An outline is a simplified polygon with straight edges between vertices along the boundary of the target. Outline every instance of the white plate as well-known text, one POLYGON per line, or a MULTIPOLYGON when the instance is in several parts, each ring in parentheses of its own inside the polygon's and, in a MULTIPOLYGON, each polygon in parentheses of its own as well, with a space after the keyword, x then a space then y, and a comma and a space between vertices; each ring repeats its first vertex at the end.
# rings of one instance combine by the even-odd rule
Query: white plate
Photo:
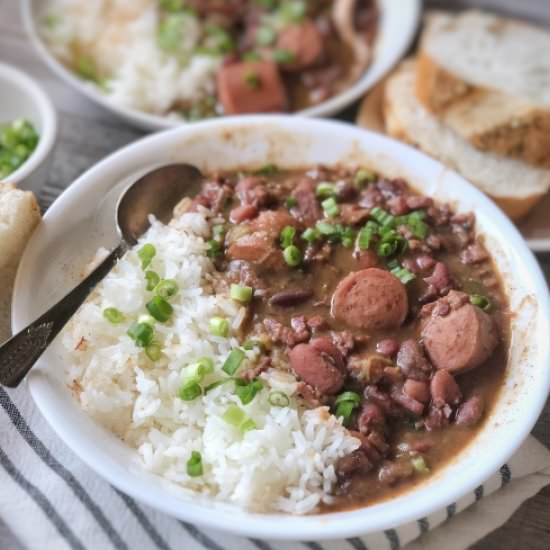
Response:
MULTIPOLYGON (((547 212, 550 212, 550 192, 541 201, 528 215, 527 217, 517 224, 519 230, 527 242, 529 248, 535 252, 550 252, 550 217, 547 212)), ((361 104, 357 119, 357 124, 363 128, 376 132, 385 133, 385 127, 382 109, 383 93, 383 82, 380 82, 372 88, 361 104)))
MULTIPOLYGON (((366 71, 363 77, 347 90, 316 106, 304 110, 297 113, 306 116, 329 116, 343 109, 358 99, 388 72, 406 52, 413 38, 418 25, 421 11, 421 0, 378 0, 381 11, 381 19, 378 30, 373 61, 366 71)), ((39 19, 47 3, 43 0, 21 0, 21 11, 24 25, 37 51, 46 64, 61 78, 76 90, 115 114, 124 121, 148 131, 155 131, 174 127, 185 122, 147 113, 113 103, 94 86, 80 79, 53 56, 39 34, 39 19)))
POLYGON ((546 400, 550 384, 549 345, 550 298, 541 270, 516 229, 493 203, 462 178, 421 153, 394 140, 341 123, 296 117, 256 116, 207 121, 156 134, 124 148, 94 166, 70 186, 49 209, 26 250, 16 280, 13 310, 14 329, 21 329, 68 290, 79 278, 83 267, 99 246, 111 246, 116 242, 113 224, 114 202, 119 191, 112 190, 154 166, 177 161, 194 163, 203 170, 259 167, 271 162, 286 167, 346 162, 363 163, 391 177, 404 176, 423 193, 453 203, 459 211, 476 211, 478 228, 492 252, 510 298, 513 337, 504 385, 493 411, 472 443, 449 464, 424 484, 393 499, 363 509, 302 517, 248 514, 229 505, 219 506, 203 498, 178 495, 135 466, 135 453, 85 415, 67 387, 61 361, 54 346, 46 352, 28 377, 28 387, 41 412, 65 443, 94 470, 124 492, 164 512, 199 525, 267 539, 317 540, 346 537, 390 528, 421 518, 469 493, 506 462, 531 430, 546 400))

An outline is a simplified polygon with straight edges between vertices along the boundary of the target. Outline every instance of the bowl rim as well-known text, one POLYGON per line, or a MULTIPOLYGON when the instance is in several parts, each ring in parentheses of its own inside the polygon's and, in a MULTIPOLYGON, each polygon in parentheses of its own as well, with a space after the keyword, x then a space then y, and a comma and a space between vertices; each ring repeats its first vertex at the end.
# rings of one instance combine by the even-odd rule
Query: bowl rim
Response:
MULTIPOLYGON (((139 127, 151 131, 169 129, 188 122, 150 113, 115 103, 109 100, 107 96, 97 91, 94 86, 82 80, 69 70, 52 54, 39 33, 34 14, 32 0, 21 0, 20 7, 23 25, 36 51, 48 67, 60 78, 96 104, 139 127)), ((422 10, 422 0, 408 0, 404 10, 408 10, 407 28, 403 33, 396 37, 398 44, 389 60, 374 74, 370 70, 374 62, 369 65, 360 79, 350 87, 338 94, 317 105, 292 113, 297 115, 314 117, 329 116, 345 108, 361 97, 378 81, 382 79, 403 56, 414 38, 420 21, 422 10)))
POLYGON ((37 169, 41 165, 51 152, 55 143, 57 132, 58 124, 56 111, 50 98, 39 84, 31 77, 19 69, 11 65, 0 62, 0 80, 8 80, 20 88, 25 94, 29 96, 34 104, 38 109, 42 127, 39 136, 38 145, 27 160, 16 170, 3 179, 2 183, 16 184, 21 183, 37 169))
MULTIPOLYGON (((318 516, 282 516, 286 527, 281 531, 281 514, 256 514, 244 512, 240 518, 251 521, 236 521, 235 512, 208 508, 193 503, 177 508, 163 490, 164 499, 152 492, 146 494, 134 485, 135 477, 131 474, 118 477, 108 464, 86 453, 86 447, 93 455, 93 444, 81 434, 67 432, 65 422, 54 410, 47 396, 47 382, 40 376, 30 376, 27 383, 33 399, 46 420, 75 454, 110 483, 132 497, 168 514, 204 527, 226 531, 237 535, 282 540, 320 540, 350 537, 393 528, 426 516, 458 500, 484 482, 508 460, 529 434, 545 404, 550 386, 550 369, 546 369, 539 382, 530 389, 530 399, 522 413, 523 419, 511 429, 497 450, 484 458, 483 466, 462 485, 456 484, 443 492, 434 491, 430 502, 418 501, 414 507, 396 507, 396 514, 369 523, 368 506, 357 510, 331 513, 320 521, 318 516)), ((165 149, 169 143, 176 143, 198 131, 225 131, 237 128, 242 131, 246 126, 277 127, 309 133, 323 130, 347 133, 350 138, 365 139, 396 151, 411 155, 439 170, 443 170, 443 166, 418 150, 387 137, 360 129, 342 122, 277 115, 258 115, 246 117, 227 117, 184 126, 145 137, 116 151, 89 169, 61 194, 47 212, 44 219, 46 223, 53 218, 82 191, 91 189, 109 173, 125 170, 128 176, 135 170, 141 156, 152 150, 165 149)), ((520 257, 530 278, 530 286, 535 288, 539 306, 538 317, 547 328, 550 323, 550 294, 540 267, 516 228, 490 200, 460 176, 455 173, 457 182, 475 198, 477 204, 499 227, 499 240, 505 241, 520 257)), ((15 330, 23 329, 26 319, 18 298, 24 291, 25 269, 34 265, 28 246, 16 276, 12 320, 15 330)), ((543 343, 540 362, 550 363, 549 343, 543 343)), ((33 236, 31 243, 41 235, 39 229, 33 236)))

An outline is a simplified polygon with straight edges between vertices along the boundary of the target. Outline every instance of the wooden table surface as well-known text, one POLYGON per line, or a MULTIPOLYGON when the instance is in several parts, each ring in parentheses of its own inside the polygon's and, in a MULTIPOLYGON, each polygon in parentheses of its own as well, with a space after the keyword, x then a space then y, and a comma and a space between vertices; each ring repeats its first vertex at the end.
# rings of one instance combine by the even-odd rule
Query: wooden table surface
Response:
MULTIPOLYGON (((53 162, 46 187, 40 193, 39 198, 43 208, 47 208, 58 194, 86 169, 116 149, 143 136, 142 132, 125 125, 108 113, 77 94, 48 70, 33 50, 22 28, 18 12, 17 0, 0 0, 0 61, 11 63, 25 70, 41 82, 50 95, 58 110, 60 121, 60 132, 53 162)), ((550 485, 528 501, 500 528, 473 546, 474 550, 550 550, 550 485)), ((509 13, 517 13, 519 9, 524 17, 550 25, 550 0, 428 0, 427 4, 439 7, 455 7, 459 4, 482 6, 509 13)), ((550 446, 550 403, 547 404, 532 433, 549 448, 550 446)), ((550 253, 537 256, 548 280, 550 280, 550 253)), ((341 118, 354 120, 355 106, 342 113, 341 118)))

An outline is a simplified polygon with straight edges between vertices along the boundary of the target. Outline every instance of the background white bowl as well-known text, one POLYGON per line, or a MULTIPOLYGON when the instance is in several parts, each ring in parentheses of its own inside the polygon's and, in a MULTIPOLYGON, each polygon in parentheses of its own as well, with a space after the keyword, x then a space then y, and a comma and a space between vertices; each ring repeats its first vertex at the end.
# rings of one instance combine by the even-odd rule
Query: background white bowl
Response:
POLYGON ((5 183, 15 183, 19 188, 38 192, 46 180, 55 142, 57 131, 57 117, 56 112, 49 98, 39 85, 31 78, 19 70, 9 65, 0 63, 0 124, 20 118, 26 119, 33 124, 39 135, 39 142, 31 155, 18 169, 2 180, 5 183))
POLYGON ((421 193, 452 203, 460 212, 476 211, 479 234, 483 235, 502 276, 513 312, 511 349, 503 387, 493 411, 472 443, 443 469, 414 490, 370 507, 332 514, 295 517, 280 515, 254 515, 198 497, 188 498, 137 467, 134 451, 86 417, 71 395, 64 378, 63 366, 55 346, 48 350, 27 378, 30 391, 42 414, 71 449, 94 470, 124 492, 173 516, 202 525, 260 538, 306 540, 346 537, 390 528, 418 519, 447 505, 481 484, 511 456, 532 428, 547 397, 550 384, 549 327, 550 302, 546 284, 534 258, 514 226, 490 200, 456 174, 412 148, 376 134, 365 132, 346 124, 287 116, 255 116, 214 120, 185 126, 145 138, 116 152, 82 175, 50 208, 26 250, 16 280, 12 322, 17 331, 60 297, 78 280, 83 267, 99 246, 113 246, 117 240, 114 228, 114 205, 123 185, 152 167, 177 161, 194 163, 203 170, 259 167, 270 162, 289 168, 320 163, 330 165, 343 162, 363 163, 392 177, 405 176, 421 193))
MULTIPOLYGON (((419 21, 421 10, 421 0, 407 0, 403 1, 387 0, 378 0, 381 11, 381 19, 376 40, 374 58, 363 77, 347 90, 315 106, 299 112, 299 114, 309 116, 329 116, 341 110, 361 97, 385 75, 400 59, 406 52, 415 34, 419 21)), ((162 116, 148 113, 113 103, 92 84, 79 78, 54 57, 41 37, 39 30, 39 22, 48 2, 41 0, 21 0, 21 11, 24 25, 34 46, 45 63, 62 79, 79 92, 116 115, 123 120, 146 131, 155 131, 174 127, 186 122, 162 116)))

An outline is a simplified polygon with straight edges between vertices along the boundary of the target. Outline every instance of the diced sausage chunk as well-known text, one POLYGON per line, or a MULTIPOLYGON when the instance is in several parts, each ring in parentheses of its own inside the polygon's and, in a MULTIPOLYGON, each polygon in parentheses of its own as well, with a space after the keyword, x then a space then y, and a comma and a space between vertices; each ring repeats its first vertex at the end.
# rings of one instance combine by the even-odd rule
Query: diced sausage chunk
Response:
POLYGON ((446 405, 457 406, 462 399, 462 395, 460 389, 453 376, 447 370, 439 370, 434 375, 430 384, 430 390, 433 402, 436 407, 442 407, 446 405))
POLYGON ((217 82, 218 94, 224 110, 225 114, 235 114, 265 112, 277 112, 287 110, 287 94, 276 64, 269 61, 259 61, 257 62, 244 62, 225 65, 218 70, 217 82))
POLYGON ((316 195, 314 182, 308 178, 303 178, 298 184, 292 193, 293 196, 297 203, 296 209, 293 209, 299 219, 306 225, 313 225, 318 220, 322 218, 322 213, 316 195))
POLYGON ((319 31, 313 21, 309 20, 305 20, 304 22, 291 25, 282 30, 277 41, 277 49, 285 51, 289 53, 289 60, 282 63, 283 70, 290 71, 300 71, 316 64, 321 58, 323 54, 323 40, 319 31))
POLYGON ((454 300, 453 295, 463 294, 458 292, 449 293, 450 300, 443 298, 438 300, 431 316, 427 321, 422 331, 425 348, 433 364, 439 369, 445 369, 453 373, 460 373, 474 368, 484 363, 489 357, 497 345, 498 339, 496 326, 492 318, 481 309, 463 300, 454 300), (437 305, 442 302, 448 303, 452 302, 450 311, 444 316, 436 315, 437 305))
POLYGON ((332 298, 332 314, 337 320, 347 323, 350 327, 367 330, 379 330, 399 327, 406 318, 408 311, 408 298, 404 285, 392 274, 379 268, 370 268, 350 274, 340 281, 332 298))
POLYGON ((465 401, 460 407, 457 413, 456 420, 456 425, 471 426, 476 425, 482 418, 484 411, 484 402, 481 396, 475 395, 465 401))
POLYGON ((278 240, 280 233, 284 227, 289 226, 296 227, 297 223, 295 219, 287 212, 283 210, 268 210, 266 211, 262 211, 256 219, 250 224, 252 231, 263 231, 270 235, 274 240, 278 240))
POLYGON ((284 262, 280 251, 275 245, 272 238, 265 232, 255 232, 243 236, 229 246, 227 250, 227 255, 230 260, 244 260, 256 265, 262 266, 266 268, 273 268, 278 266, 282 266, 284 262))
POLYGON ((293 348, 289 353, 290 364, 295 373, 305 382, 311 386, 320 393, 331 395, 336 394, 342 387, 344 383, 344 372, 345 370, 344 361, 339 351, 328 338, 317 338, 312 340, 309 344, 300 344, 293 348))
POLYGON ((258 208, 265 206, 269 201, 270 197, 263 179, 253 176, 246 176, 237 183, 235 190, 240 200, 243 205, 252 205, 258 208))
POLYGON ((235 208, 230 212, 230 221, 237 224, 247 220, 253 219, 258 214, 258 210, 254 205, 246 204, 235 208))

